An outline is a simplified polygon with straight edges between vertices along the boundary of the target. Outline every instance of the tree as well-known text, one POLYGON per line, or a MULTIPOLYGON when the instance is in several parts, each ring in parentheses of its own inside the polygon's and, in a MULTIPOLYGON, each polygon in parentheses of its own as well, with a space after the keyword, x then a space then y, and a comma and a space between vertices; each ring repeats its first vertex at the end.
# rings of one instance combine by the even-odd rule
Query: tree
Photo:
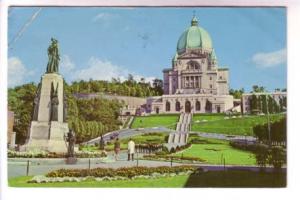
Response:
POLYGON ((237 99, 241 99, 242 96, 244 92, 244 88, 242 88, 237 90, 231 89, 229 90, 229 94, 233 96, 233 97, 237 99))
POLYGON ((253 85, 252 88, 252 93, 261 93, 266 92, 266 88, 263 86, 253 85))
POLYGON ((16 122, 14 125, 14 130, 16 133, 16 143, 19 144, 24 144, 26 140, 28 133, 28 128, 29 128, 32 116, 33 106, 33 102, 37 88, 37 86, 33 83, 28 83, 30 84, 25 84, 21 86, 18 86, 14 88, 10 88, 8 91, 8 105, 9 109, 14 112, 15 116, 15 120, 16 122))

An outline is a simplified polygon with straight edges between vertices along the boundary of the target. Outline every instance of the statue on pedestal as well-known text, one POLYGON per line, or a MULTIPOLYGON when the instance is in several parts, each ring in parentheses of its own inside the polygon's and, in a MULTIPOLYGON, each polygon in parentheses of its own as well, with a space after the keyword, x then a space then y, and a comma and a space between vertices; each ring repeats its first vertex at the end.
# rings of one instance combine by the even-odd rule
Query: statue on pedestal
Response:
POLYGON ((74 147, 75 149, 75 144, 76 140, 75 133, 72 129, 70 129, 67 135, 67 137, 65 137, 68 144, 67 147, 68 147, 67 158, 67 164, 75 164, 77 160, 75 154, 74 147))
POLYGON ((48 59, 47 69, 46 73, 58 73, 58 69, 60 58, 60 57, 58 49, 58 41, 56 39, 52 38, 51 37, 51 42, 52 42, 48 49, 48 53, 49 61, 48 59))

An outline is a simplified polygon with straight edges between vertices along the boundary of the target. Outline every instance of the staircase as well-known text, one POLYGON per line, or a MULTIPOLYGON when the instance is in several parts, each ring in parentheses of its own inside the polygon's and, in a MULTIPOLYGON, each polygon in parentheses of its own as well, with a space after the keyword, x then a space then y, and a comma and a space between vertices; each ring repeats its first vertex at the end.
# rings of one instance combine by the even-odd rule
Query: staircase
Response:
POLYGON ((189 132, 192 119, 192 114, 190 113, 182 113, 176 126, 176 131, 172 132, 169 134, 168 143, 168 148, 170 148, 184 145, 187 143, 188 139, 188 132, 189 132))

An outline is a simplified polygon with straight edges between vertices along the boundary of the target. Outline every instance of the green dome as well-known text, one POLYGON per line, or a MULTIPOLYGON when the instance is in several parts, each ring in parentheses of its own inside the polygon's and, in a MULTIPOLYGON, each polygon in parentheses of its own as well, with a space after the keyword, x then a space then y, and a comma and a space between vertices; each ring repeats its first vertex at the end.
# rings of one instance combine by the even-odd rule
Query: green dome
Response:
POLYGON ((212 41, 210 36, 207 31, 203 29, 204 28, 198 26, 198 21, 196 17, 193 17, 192 22, 191 20, 191 25, 188 29, 183 32, 178 41, 177 46, 177 52, 180 52, 186 49, 200 48, 207 49, 212 49, 212 41))

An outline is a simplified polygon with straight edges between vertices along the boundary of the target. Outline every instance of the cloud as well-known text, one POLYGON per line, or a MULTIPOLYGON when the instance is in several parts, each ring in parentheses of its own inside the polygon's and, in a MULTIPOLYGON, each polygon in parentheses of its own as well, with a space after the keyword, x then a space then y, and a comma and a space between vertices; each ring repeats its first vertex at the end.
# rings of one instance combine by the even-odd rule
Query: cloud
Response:
POLYGON ((107 13, 101 13, 97 14, 97 15, 93 17, 92 21, 94 22, 106 20, 110 20, 116 18, 117 16, 118 15, 107 13))
POLYGON ((62 73, 62 74, 66 74, 73 70, 75 68, 75 64, 74 63, 68 55, 63 55, 61 61, 60 65, 60 69, 62 73))
POLYGON ((93 57, 92 56, 89 60, 86 68, 76 71, 75 74, 74 78, 77 80, 87 80, 91 79, 96 80, 111 80, 112 77, 116 78, 118 77, 121 79, 125 79, 124 75, 129 73, 128 72, 127 70, 115 65, 108 61, 103 61, 97 58, 93 57))
MULTIPOLYGON (((144 81, 152 83, 154 78, 156 77, 145 77, 135 73, 135 72, 130 71, 124 67, 116 65, 106 60, 101 60, 98 58, 92 57, 88 60, 86 68, 76 70, 72 72, 72 80, 77 80, 75 81, 83 80, 87 80, 91 79, 96 80, 104 80, 109 81, 113 79, 111 78, 118 78, 121 80, 119 81, 124 81, 128 79, 128 74, 132 74, 135 80, 140 81, 142 77, 146 80, 144 81)), ((73 63, 71 60, 69 62, 73 63)))
POLYGON ((287 57, 287 53, 286 48, 280 50, 272 52, 261 52, 254 55, 253 54, 252 61, 257 67, 264 68, 269 68, 273 67, 286 63, 287 57))
POLYGON ((20 59, 17 57, 12 57, 8 58, 8 87, 13 87, 17 85, 23 84, 25 80, 25 77, 34 75, 33 74, 33 71, 27 69, 20 59))

